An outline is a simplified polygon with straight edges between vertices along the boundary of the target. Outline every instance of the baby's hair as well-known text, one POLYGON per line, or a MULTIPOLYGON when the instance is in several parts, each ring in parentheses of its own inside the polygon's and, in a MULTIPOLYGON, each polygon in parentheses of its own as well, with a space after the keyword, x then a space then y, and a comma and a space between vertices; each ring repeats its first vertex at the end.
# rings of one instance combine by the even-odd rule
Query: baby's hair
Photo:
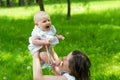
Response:
POLYGON ((34 16, 34 23, 36 24, 43 16, 48 15, 49 15, 49 14, 43 11, 41 11, 37 12, 34 16))

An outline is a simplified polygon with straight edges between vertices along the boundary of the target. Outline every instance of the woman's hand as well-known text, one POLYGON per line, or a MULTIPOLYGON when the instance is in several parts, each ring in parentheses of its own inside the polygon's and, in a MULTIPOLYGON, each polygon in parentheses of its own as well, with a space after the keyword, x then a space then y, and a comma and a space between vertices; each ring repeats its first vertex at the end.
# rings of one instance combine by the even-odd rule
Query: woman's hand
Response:
POLYGON ((55 75, 60 76, 61 74, 59 67, 60 65, 61 67, 62 61, 58 60, 53 63, 52 64, 53 67, 52 70, 55 75))

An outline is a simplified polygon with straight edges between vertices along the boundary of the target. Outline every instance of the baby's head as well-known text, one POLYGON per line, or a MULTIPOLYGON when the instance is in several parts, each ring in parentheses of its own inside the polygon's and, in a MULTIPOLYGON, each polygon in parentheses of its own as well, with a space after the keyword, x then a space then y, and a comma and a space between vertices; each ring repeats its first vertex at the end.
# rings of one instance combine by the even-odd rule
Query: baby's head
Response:
POLYGON ((50 17, 49 14, 43 11, 39 11, 41 12, 37 12, 34 17, 34 21, 35 25, 45 31, 48 31, 50 29, 51 25, 50 17))

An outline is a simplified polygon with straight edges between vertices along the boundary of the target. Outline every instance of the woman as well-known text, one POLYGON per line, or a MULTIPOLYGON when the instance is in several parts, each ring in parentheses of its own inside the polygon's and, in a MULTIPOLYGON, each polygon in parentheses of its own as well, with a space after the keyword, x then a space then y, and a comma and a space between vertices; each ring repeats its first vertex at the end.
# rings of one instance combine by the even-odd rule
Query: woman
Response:
POLYGON ((43 75, 42 73, 42 69, 41 69, 39 56, 38 54, 34 54, 33 59, 33 76, 34 80, 90 80, 90 69, 89 71, 91 64, 89 58, 84 54, 81 52, 77 50, 73 50, 75 51, 70 52, 67 56, 63 58, 63 62, 60 62, 62 63, 58 66, 60 70, 61 76, 51 76, 43 75))

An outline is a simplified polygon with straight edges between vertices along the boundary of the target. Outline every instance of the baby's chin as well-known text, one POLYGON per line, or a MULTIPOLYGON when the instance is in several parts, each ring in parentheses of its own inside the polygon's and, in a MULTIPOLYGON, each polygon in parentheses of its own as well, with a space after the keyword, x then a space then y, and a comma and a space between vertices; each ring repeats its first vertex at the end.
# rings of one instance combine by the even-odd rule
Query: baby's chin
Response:
POLYGON ((51 29, 46 29, 43 31, 49 31, 51 29))

